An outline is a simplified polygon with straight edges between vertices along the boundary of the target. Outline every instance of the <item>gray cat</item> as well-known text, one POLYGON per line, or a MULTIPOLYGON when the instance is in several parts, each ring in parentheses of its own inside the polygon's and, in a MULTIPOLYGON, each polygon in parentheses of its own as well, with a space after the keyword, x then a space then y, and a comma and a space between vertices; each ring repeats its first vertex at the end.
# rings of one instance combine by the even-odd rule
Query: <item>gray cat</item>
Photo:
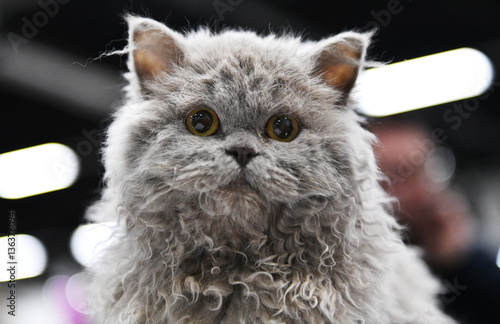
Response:
POLYGON ((400 227, 390 213, 390 199, 379 186, 380 177, 371 147, 375 137, 360 126, 363 121, 353 110, 350 95, 358 73, 368 64, 364 57, 371 35, 348 32, 317 42, 304 42, 292 36, 259 36, 247 31, 227 31, 214 35, 204 29, 182 35, 153 20, 131 16, 127 18, 129 26, 129 46, 121 52, 129 54, 127 102, 116 114, 107 134, 104 156, 106 185, 101 200, 89 209, 88 216, 92 221, 116 221, 115 242, 89 270, 92 277, 89 293, 94 323, 454 323, 437 308, 438 285, 414 250, 405 247, 400 238, 400 227))

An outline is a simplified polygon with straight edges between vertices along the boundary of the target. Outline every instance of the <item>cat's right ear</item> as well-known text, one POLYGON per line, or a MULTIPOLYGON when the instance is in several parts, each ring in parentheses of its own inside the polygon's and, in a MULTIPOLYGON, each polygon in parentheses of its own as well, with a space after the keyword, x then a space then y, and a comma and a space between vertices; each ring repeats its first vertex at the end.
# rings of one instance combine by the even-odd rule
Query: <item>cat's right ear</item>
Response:
POLYGON ((336 36, 329 38, 318 43, 318 50, 315 59, 315 74, 320 75, 327 84, 340 92, 344 101, 353 87, 357 78, 359 70, 364 64, 366 52, 372 32, 363 34, 354 32, 345 32, 336 36))
POLYGON ((161 23, 151 19, 132 16, 127 16, 126 19, 129 29, 129 59, 128 66, 130 71, 136 74, 142 89, 145 82, 156 79, 164 73, 169 73, 174 67, 182 62, 184 55, 181 43, 183 36, 167 27, 161 23))

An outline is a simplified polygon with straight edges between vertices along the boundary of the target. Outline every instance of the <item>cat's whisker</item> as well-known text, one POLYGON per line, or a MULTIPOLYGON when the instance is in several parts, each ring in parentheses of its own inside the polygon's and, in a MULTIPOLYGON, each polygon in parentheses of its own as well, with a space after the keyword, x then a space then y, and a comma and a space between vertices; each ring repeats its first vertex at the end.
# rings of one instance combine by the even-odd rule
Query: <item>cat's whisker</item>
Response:
POLYGON ((174 166, 173 169, 172 184, 174 184, 175 185, 177 177, 177 166, 174 166))

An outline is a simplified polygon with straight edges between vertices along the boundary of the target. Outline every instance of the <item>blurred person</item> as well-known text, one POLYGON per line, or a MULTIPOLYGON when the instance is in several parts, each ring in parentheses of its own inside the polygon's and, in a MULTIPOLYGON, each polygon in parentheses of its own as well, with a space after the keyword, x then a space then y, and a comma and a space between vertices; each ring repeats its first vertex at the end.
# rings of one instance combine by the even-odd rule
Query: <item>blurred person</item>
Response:
POLYGON ((431 154, 435 151, 436 145, 430 132, 420 125, 407 122, 392 121, 375 125, 371 129, 380 140, 375 149, 379 166, 388 178, 385 189, 399 200, 395 208, 399 221, 408 228, 408 243, 419 245, 423 250, 425 259, 436 275, 440 277, 446 290, 441 297, 445 310, 462 323, 500 323, 500 270, 495 264, 495 260, 475 245, 475 230, 474 221, 465 198, 458 192, 446 186, 437 185, 426 170, 425 164, 431 154))

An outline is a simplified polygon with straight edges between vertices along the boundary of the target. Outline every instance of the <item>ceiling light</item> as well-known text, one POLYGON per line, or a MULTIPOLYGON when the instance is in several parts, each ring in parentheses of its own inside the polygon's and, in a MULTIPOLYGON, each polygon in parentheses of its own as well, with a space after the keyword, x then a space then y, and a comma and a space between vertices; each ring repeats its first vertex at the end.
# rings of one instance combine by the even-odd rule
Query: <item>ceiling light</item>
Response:
POLYGON ((354 94, 358 101, 358 111, 366 115, 377 117, 386 116, 477 96, 486 91, 492 82, 494 74, 493 66, 488 57, 481 52, 471 48, 462 48, 392 64, 382 67, 367 70, 360 74, 358 81, 357 89, 354 94))
POLYGON ((77 154, 70 148, 64 145, 55 143, 49 143, 18 150, 6 153, 0 154, 0 197, 8 199, 17 199, 31 196, 66 188, 72 185, 78 176, 79 170, 79 160, 77 154))
POLYGON ((43 273, 47 264, 47 252, 42 242, 35 237, 30 235, 21 234, 19 235, 0 237, 0 259, 0 263, 7 271, 0 271, 0 282, 6 282, 12 280, 17 280, 29 278, 37 276, 43 273), (8 248, 12 248, 12 253, 8 253, 8 248))
POLYGON ((76 261, 85 266, 89 266, 98 256, 100 252, 111 244, 113 240, 112 239, 113 228, 117 225, 113 223, 101 223, 99 224, 91 224, 79 226, 74 232, 71 238, 70 245, 72 254, 76 261))

